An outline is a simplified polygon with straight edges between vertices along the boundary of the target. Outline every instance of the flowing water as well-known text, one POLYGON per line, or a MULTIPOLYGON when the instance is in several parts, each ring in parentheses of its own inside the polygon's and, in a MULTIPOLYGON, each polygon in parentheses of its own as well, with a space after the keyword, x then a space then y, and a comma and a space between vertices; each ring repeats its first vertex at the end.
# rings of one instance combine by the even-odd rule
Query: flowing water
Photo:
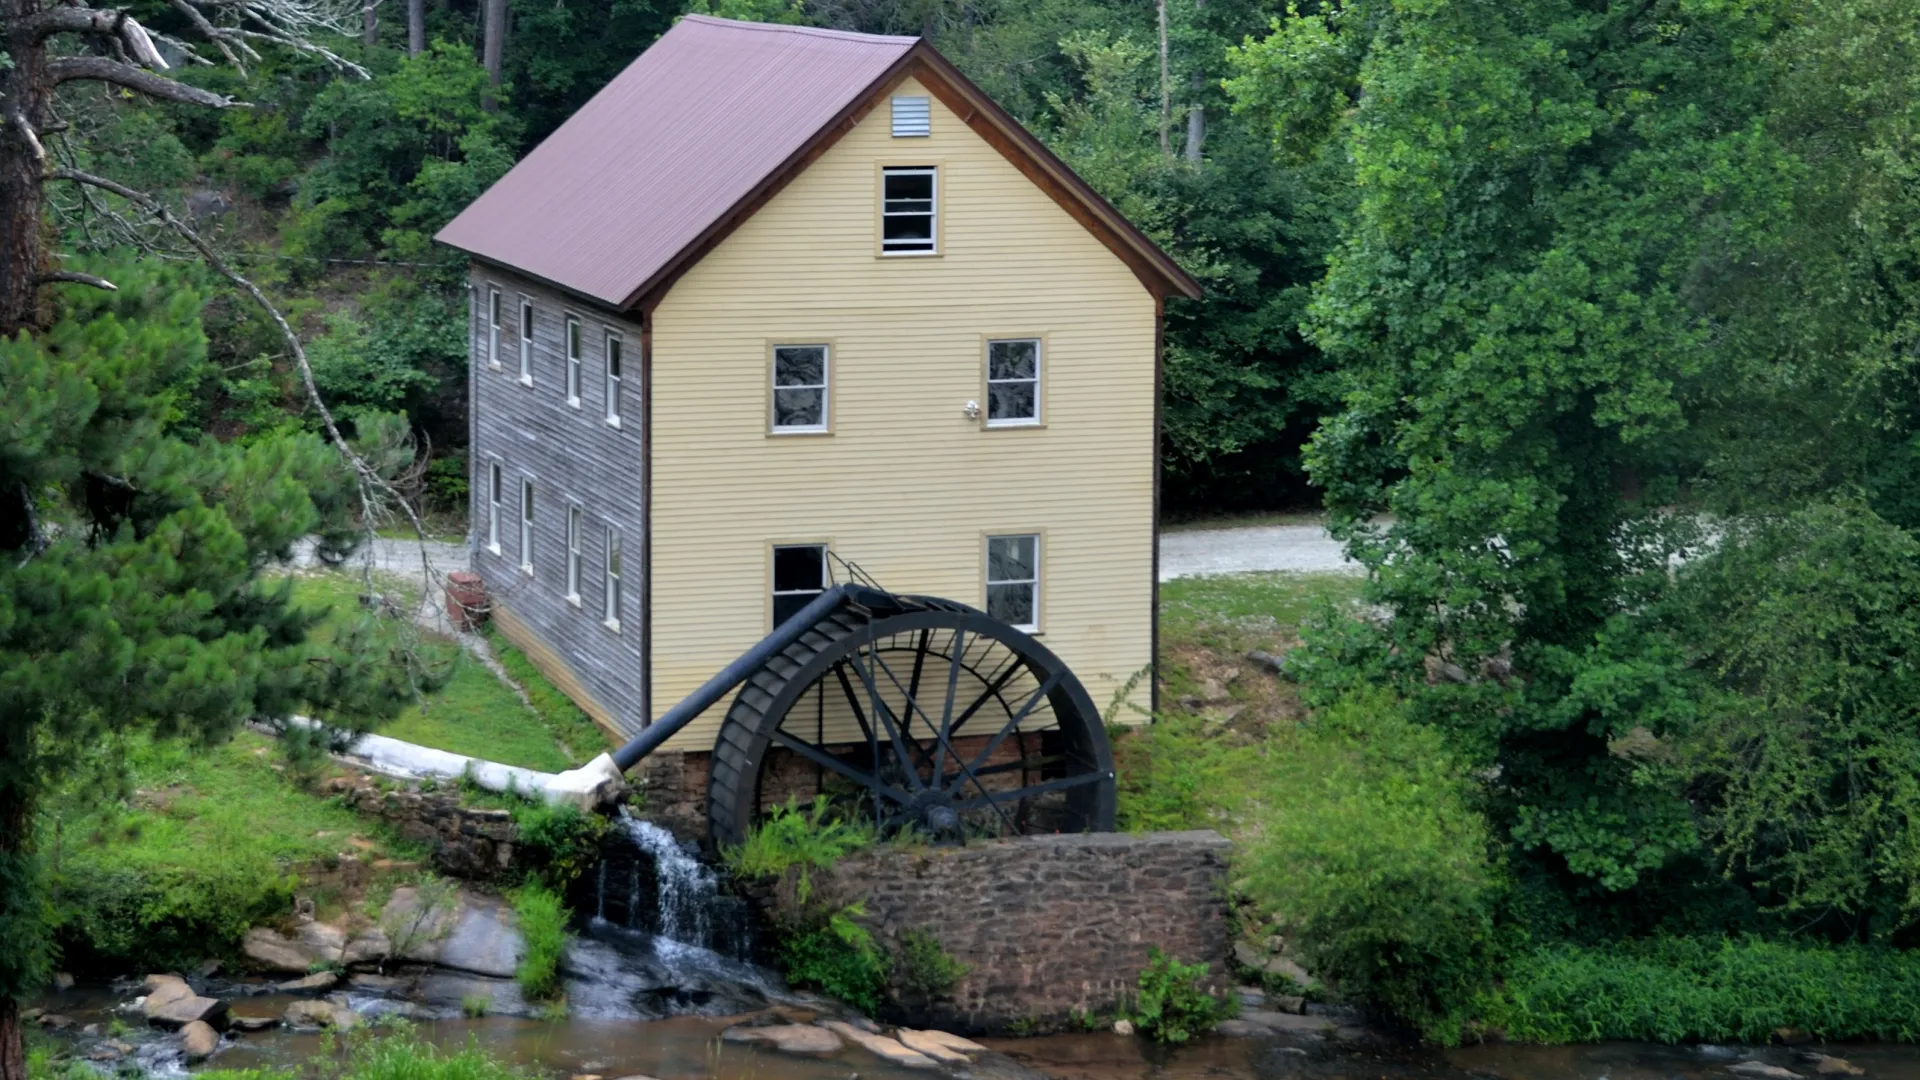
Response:
MULTIPOLYGON (((561 1020, 533 1020, 511 984, 437 969, 404 994, 361 984, 345 992, 344 1003, 365 1016, 398 1013, 415 1019, 421 1037, 451 1048, 472 1042, 511 1062, 562 1076, 651 1077, 660 1080, 929 1080, 928 1074, 892 1067, 855 1049, 827 1058, 792 1057, 723 1041, 719 1035, 739 1017, 776 1003, 814 1005, 787 992, 776 977, 754 965, 753 919, 745 903, 723 893, 711 869, 656 825, 623 816, 601 863, 576 886, 572 905, 586 916, 564 962, 569 1013, 561 1020), (479 990, 495 997, 497 1015, 465 1019, 461 1000, 479 990)), ((987 1041, 1005 1058, 977 1065, 970 1080, 1029 1080, 1034 1072, 1067 1080, 1743 1080, 1727 1068, 1746 1059, 1777 1065, 1816 1080, 1801 1050, 1613 1043, 1563 1047, 1493 1045, 1442 1051, 1408 1047, 1358 1028, 1254 1038, 1206 1037, 1173 1049, 1108 1033, 987 1041)), ((139 1046, 127 1061, 159 1078, 183 1074, 172 1037, 146 1031, 130 1002, 141 991, 136 982, 79 987, 34 1004, 86 1024, 129 1026, 122 1038, 139 1046)), ((319 1035, 277 1030, 235 1038, 207 1066, 225 1069, 296 1064, 324 1051, 319 1035)), ((1821 1048, 1866 1070, 1865 1080, 1920 1080, 1920 1050, 1904 1046, 1857 1045, 1821 1048)), ((259 980, 203 981, 202 990, 233 1000, 236 1012, 275 1016, 294 1000, 259 980)), ((82 1053, 100 1038, 68 1035, 82 1053)))

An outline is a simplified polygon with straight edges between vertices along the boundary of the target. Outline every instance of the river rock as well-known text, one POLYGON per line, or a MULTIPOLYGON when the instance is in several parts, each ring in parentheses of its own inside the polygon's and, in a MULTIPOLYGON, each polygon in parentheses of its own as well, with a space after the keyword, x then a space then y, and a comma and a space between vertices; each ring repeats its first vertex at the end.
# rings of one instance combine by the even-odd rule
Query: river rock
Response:
POLYGON ((229 1023, 231 1028, 243 1032, 257 1032, 278 1027, 282 1021, 278 1017, 253 1015, 230 1014, 229 1023))
POLYGON ((792 1024, 758 1027, 732 1027, 723 1032, 723 1038, 729 1041, 767 1044, 784 1053, 804 1055, 829 1055, 837 1052, 843 1047, 840 1037, 830 1030, 816 1026, 792 1024))
POLYGON ((938 1063, 926 1055, 907 1047, 893 1038, 863 1031, 846 1022, 830 1021, 822 1026, 888 1062, 905 1067, 932 1069, 938 1067, 938 1063))
POLYGON ((1126 1036, 1132 1036, 1135 1032, 1135 1026, 1130 1020, 1123 1018, 1115 1021, 1112 1027, 1113 1032, 1117 1035, 1126 1036))
POLYGON ((117 1061, 133 1050, 132 1045, 116 1040, 110 1040, 98 1044, 90 1048, 85 1055, 89 1061, 106 1062, 117 1061))
POLYGON ((903 1043, 915 1049, 919 1049, 925 1052, 922 1043, 936 1045, 948 1050, 964 1054, 975 1054, 985 1052, 987 1048, 973 1041, 951 1033, 932 1029, 920 1030, 901 1029, 896 1033, 903 1043))
POLYGON ((72 989, 76 982, 72 975, 64 972, 56 972, 52 977, 53 988, 58 992, 64 992, 72 989))
POLYGON ((210 1025, 198 1020, 183 1025, 180 1032, 180 1046, 189 1063, 201 1061, 212 1055, 219 1048, 219 1035, 210 1025))
POLYGON ((199 996, 179 976, 157 975, 147 977, 148 993, 142 1001, 143 1012, 149 1023, 157 1026, 178 1028, 196 1021, 205 1021, 211 1025, 222 1023, 227 1010, 227 1003, 221 1000, 199 996))
POLYGON ((378 921, 399 957, 495 978, 512 978, 524 948, 513 910, 501 899, 461 890, 449 904, 423 908, 420 890, 409 887, 395 890, 378 921))
POLYGON ((1743 1061, 1727 1066, 1728 1071, 1742 1076, 1758 1078, 1762 1080, 1798 1080, 1800 1074, 1784 1067, 1757 1061, 1743 1061))
POLYGON ((305 992, 322 993, 332 989, 341 980, 336 972, 328 970, 316 972, 301 978, 282 982, 276 985, 276 991, 284 993, 301 993, 305 992))
POLYGON ((283 1018, 288 1025, 297 1028, 332 1028, 344 1030, 357 1026, 360 1021, 358 1013, 325 1000, 304 1000, 294 1002, 288 1006, 283 1018))
POLYGON ((945 1064, 958 1065, 970 1064, 970 1060, 966 1054, 946 1046, 939 1040, 929 1037, 930 1033, 900 1028, 895 1034, 897 1039, 906 1047, 945 1064))
POLYGON ((1855 1077, 1864 1075, 1865 1070, 1852 1064, 1844 1059, 1818 1053, 1807 1054, 1807 1059, 1813 1066, 1816 1073, 1822 1076, 1848 1076, 1855 1077))
POLYGON ((72 1018, 63 1014, 53 1013, 43 1013, 35 1019, 39 1026, 56 1031, 62 1031, 72 1027, 76 1023, 72 1018))

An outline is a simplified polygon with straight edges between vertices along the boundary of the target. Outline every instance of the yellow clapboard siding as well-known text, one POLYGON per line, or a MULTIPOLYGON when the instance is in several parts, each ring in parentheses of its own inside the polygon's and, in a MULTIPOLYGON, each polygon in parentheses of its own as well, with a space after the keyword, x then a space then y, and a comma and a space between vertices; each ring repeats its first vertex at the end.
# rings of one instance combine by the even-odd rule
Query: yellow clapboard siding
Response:
MULTIPOLYGON (((1042 532, 1042 640, 1074 668, 1099 706, 1150 660, 1155 302, 1125 264, 934 98, 931 138, 893 139, 884 102, 674 285, 652 315, 651 675, 657 716, 768 631, 769 546, 776 541, 826 541, 888 588, 984 604, 984 534, 1042 532), (984 338, 1043 335, 1043 429, 986 430, 962 413, 964 402, 984 400, 984 338), (880 164, 939 166, 941 256, 881 258, 875 254, 880 164), (768 436, 769 345, 831 343, 831 436, 768 436)), ((709 748, 725 708, 718 706, 671 742, 676 749, 709 748)), ((911 81, 896 93, 926 93, 911 81)))

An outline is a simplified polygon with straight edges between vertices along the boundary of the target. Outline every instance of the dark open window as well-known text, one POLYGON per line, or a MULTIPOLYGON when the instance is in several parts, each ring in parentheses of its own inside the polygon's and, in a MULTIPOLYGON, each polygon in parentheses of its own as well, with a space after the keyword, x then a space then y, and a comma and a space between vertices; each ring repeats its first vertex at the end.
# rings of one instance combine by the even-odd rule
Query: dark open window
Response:
POLYGON ((933 253, 936 249, 937 201, 937 172, 934 167, 915 168, 887 168, 883 170, 882 254, 933 253))
POLYGON ((826 545, 822 544, 774 546, 773 554, 772 625, 777 627, 823 592, 827 586, 826 545))

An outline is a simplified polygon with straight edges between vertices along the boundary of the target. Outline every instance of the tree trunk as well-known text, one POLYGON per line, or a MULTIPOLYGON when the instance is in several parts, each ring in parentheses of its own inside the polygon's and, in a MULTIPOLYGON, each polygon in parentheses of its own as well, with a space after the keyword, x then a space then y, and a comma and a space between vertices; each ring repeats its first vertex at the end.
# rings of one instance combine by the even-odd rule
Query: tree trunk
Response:
POLYGON ((374 46, 378 44, 378 29, 377 0, 363 0, 363 43, 367 46, 374 46))
POLYGON ((1170 133, 1171 123, 1171 81, 1170 77, 1167 4, 1166 0, 1157 0, 1160 80, 1160 116, 1158 128, 1159 144, 1163 157, 1171 157, 1170 133))
POLYGON ((1205 133, 1205 114, 1201 99, 1205 86, 1205 79, 1197 73, 1191 77, 1191 89, 1194 103, 1189 108, 1184 158, 1191 163, 1198 164, 1202 159, 1202 144, 1205 133))
POLYGON ((0 1080, 27 1080, 24 1054, 23 1033, 18 1002, 10 997, 0 997, 0 1080))
POLYGON ((417 56, 424 52, 426 47, 425 12, 425 0, 407 0, 408 52, 409 56, 417 56))
POLYGON ((40 11, 40 0, 0 0, 0 37, 11 38, 7 47, 12 66, 0 66, 0 337, 10 337, 21 329, 38 327, 42 320, 38 302, 36 278, 46 269, 41 213, 43 165, 36 155, 34 141, 45 124, 50 91, 46 77, 44 44, 4 33, 7 24, 40 11), (19 128, 23 123, 35 133, 34 140, 19 128))
MULTIPOLYGON (((507 0, 486 0, 483 54, 483 63, 491 84, 496 87, 501 84, 503 75, 503 55, 507 15, 507 0)), ((498 105, 489 98, 483 103, 491 110, 498 105)))

